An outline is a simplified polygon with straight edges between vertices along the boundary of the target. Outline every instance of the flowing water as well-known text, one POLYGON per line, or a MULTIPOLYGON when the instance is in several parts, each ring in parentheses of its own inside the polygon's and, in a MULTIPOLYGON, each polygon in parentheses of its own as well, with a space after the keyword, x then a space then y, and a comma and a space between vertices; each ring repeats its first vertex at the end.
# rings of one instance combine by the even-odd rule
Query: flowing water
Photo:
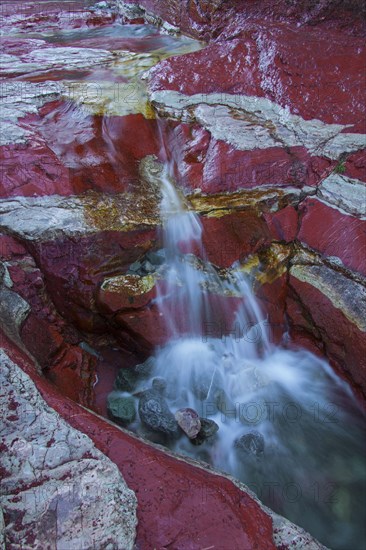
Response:
POLYGON ((198 445, 185 436, 165 442, 169 447, 182 454, 206 461, 219 470, 229 473, 246 483, 268 506, 302 526, 328 546, 344 550, 364 548, 364 505, 366 481, 364 450, 365 419, 348 385, 337 376, 325 361, 304 350, 292 351, 271 344, 267 324, 250 289, 250 283, 238 265, 234 265, 228 278, 223 279, 203 256, 199 263, 191 253, 201 244, 202 227, 199 220, 173 186, 167 169, 162 180, 161 216, 164 222, 163 239, 165 250, 164 283, 160 283, 156 302, 165 321, 169 340, 165 346, 156 350, 153 377, 161 377, 166 381, 165 397, 172 412, 188 407, 194 409, 201 417, 214 420, 219 427, 215 436, 198 445), (233 304, 229 298, 212 304, 212 288, 219 289, 222 296, 241 296, 232 319, 232 325, 227 333, 218 335, 210 328, 210 318, 228 318, 233 304))

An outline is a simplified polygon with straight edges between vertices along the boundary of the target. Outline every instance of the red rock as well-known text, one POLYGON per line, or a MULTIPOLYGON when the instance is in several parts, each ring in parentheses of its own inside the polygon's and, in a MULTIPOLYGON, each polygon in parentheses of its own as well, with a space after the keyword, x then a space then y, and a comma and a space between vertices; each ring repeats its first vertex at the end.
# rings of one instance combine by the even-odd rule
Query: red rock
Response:
MULTIPOLYGON (((301 115, 305 120, 319 119, 327 123, 336 123, 354 125, 346 131, 365 133, 365 120, 363 108, 365 101, 365 87, 358 84, 363 80, 365 47, 361 39, 342 35, 331 38, 318 29, 307 30, 270 26, 266 27, 262 24, 242 31, 243 37, 210 44, 202 50, 184 56, 172 57, 163 61, 153 68, 151 72, 150 86, 154 90, 175 90, 188 95, 203 94, 203 103, 205 94, 213 93, 254 95, 260 97, 265 97, 284 107, 289 107, 291 113, 301 115), (349 109, 349 99, 352 95, 352 110, 349 109), (331 56, 333 63, 328 63, 331 56)), ((234 36, 240 35, 240 27, 232 31, 234 36)))
MULTIPOLYGON (((256 0, 249 5, 245 3, 241 3, 241 16, 237 18, 242 20, 237 22, 239 28, 246 21, 253 19, 260 20, 288 22, 292 24, 296 23, 296 27, 309 32, 316 26, 323 32, 333 30, 340 30, 343 34, 358 35, 362 35, 365 29, 365 22, 363 16, 365 9, 360 0, 354 2, 341 5, 335 3, 334 0, 323 0, 316 4, 310 4, 306 1, 289 2, 285 0, 280 1, 275 4, 269 0, 266 1, 256 0)), ((234 26, 234 22, 229 20, 229 25, 222 25, 223 29, 223 36, 230 35, 234 26)))
POLYGON ((324 294, 314 287, 291 276, 290 284, 297 294, 301 306, 300 310, 290 303, 288 313, 291 324, 295 330, 299 330, 322 341, 325 347, 327 356, 332 363, 342 370, 350 382, 357 385, 366 390, 366 341, 363 332, 346 317, 340 309, 336 308, 324 294))
POLYGON ((261 95, 260 82, 260 76, 257 71, 253 71, 246 61, 246 57, 249 53, 250 48, 255 48, 254 42, 250 41, 246 42, 235 39, 227 43, 211 44, 202 50, 181 56, 177 56, 163 61, 151 70, 150 86, 153 91, 162 89, 169 90, 175 90, 188 95, 199 94, 218 93, 222 92, 236 94, 241 93, 249 95, 261 95), (186 77, 182 79, 184 67, 186 77))
MULTIPOLYGON (((166 344, 169 339, 175 336, 174 328, 167 321, 167 314, 160 311, 156 304, 151 302, 141 309, 127 308, 118 312, 114 319, 119 325, 128 331, 133 336, 143 352, 150 353, 158 346, 166 344)), ((209 293, 206 296, 205 308, 202 312, 202 322, 200 328, 204 337, 213 336, 220 338, 232 332, 235 312, 242 303, 242 298, 230 297, 209 293)), ((189 303, 174 301, 174 317, 176 325, 180 334, 188 333, 192 330, 189 303)), ((164 306, 169 308, 169 299, 164 306)), ((160 289, 164 294, 164 284, 160 289)))
POLYGON ((345 175, 351 178, 358 179, 366 183, 366 149, 362 150, 352 154, 348 156, 345 165, 345 175))
POLYGON ((202 248, 194 251, 197 255, 203 255, 204 249, 207 254, 208 260, 214 264, 221 267, 229 267, 235 261, 244 259, 251 254, 255 253, 263 246, 269 244, 270 240, 270 236, 269 231, 263 218, 252 211, 244 211, 242 212, 237 212, 218 218, 202 217, 201 220, 203 227, 202 248))
POLYGON ((336 163, 320 157, 311 156, 304 147, 293 147, 286 149, 279 147, 262 150, 241 151, 222 141, 218 141, 211 136, 209 132, 197 125, 173 124, 169 121, 163 125, 166 140, 176 179, 183 188, 188 191, 199 189, 206 194, 225 192, 231 192, 244 188, 251 188, 263 185, 281 186, 288 185, 299 187, 306 185, 316 185, 329 174, 336 163))
POLYGON ((199 416, 197 412, 190 408, 185 408, 175 411, 175 418, 178 424, 190 439, 195 439, 201 429, 201 422, 199 416))
POLYGON ((64 319, 60 316, 47 296, 42 274, 35 264, 34 260, 23 250, 21 256, 15 247, 15 254, 8 256, 9 262, 8 269, 13 284, 12 290, 26 300, 30 307, 30 312, 24 321, 20 329, 20 337, 26 348, 37 361, 40 367, 62 390, 64 394, 87 406, 92 406, 94 399, 93 387, 95 380, 96 357, 76 345, 83 339, 72 326, 66 324, 64 319))
POLYGON ((76 346, 65 346, 60 356, 55 359, 54 363, 47 373, 47 378, 56 385, 61 394, 86 407, 93 409, 95 408, 95 401, 94 386, 96 382, 96 363, 97 359, 80 348, 76 346))
POLYGON ((275 241, 283 241, 287 243, 294 241, 298 231, 298 211, 292 206, 288 206, 274 213, 265 213, 264 216, 275 241))
POLYGON ((325 256, 337 256, 343 263, 347 267, 362 274, 366 275, 366 241, 365 236, 366 222, 349 215, 343 214, 338 210, 327 205, 314 198, 307 198, 302 204, 298 211, 301 212, 301 225, 298 238, 301 242, 319 252, 325 256))
POLYGON ((64 195, 73 194, 73 189, 70 180, 69 173, 69 169, 62 164, 50 148, 40 140, 35 140, 23 145, 9 145, 0 147, 0 161, 2 165, 0 185, 0 193, 2 197, 45 195, 57 194, 64 195))
MULTIPOLYGON (((120 192, 127 189, 139 180, 139 161, 147 155, 160 153, 160 146, 155 119, 146 119, 140 114, 117 117, 86 116, 75 104, 53 100, 39 109, 39 115, 29 115, 21 121, 37 135, 26 145, 13 145, 0 147, 0 157, 3 166, 1 174, 0 191, 3 196, 62 195, 80 194, 89 189, 106 192, 120 192), (75 125, 75 117, 78 117, 79 124, 75 125)), ((120 94, 117 81, 115 93, 120 94)), ((47 72, 47 79, 52 77, 47 72)))
POLYGON ((46 32, 52 30, 86 28, 96 26, 101 26, 111 24, 115 18, 115 14, 110 12, 104 11, 103 15, 88 10, 83 0, 79 0, 65 5, 64 9, 60 9, 60 5, 56 2, 7 2, 2 5, 3 27, 4 33, 9 34, 5 31, 17 29, 20 32, 46 32), (12 16, 17 15, 16 19, 12 16))
POLYGON ((230 0, 223 2, 218 1, 197 3, 191 0, 177 10, 177 0, 169 0, 163 3, 158 0, 132 0, 132 2, 143 6, 149 11, 159 15, 170 23, 179 27, 187 33, 205 40, 218 37, 222 32, 222 36, 232 36, 244 29, 246 24, 258 20, 262 25, 267 21, 287 22, 292 23, 297 30, 303 26, 309 32, 316 26, 320 27, 322 31, 331 29, 340 30, 352 35, 363 35, 365 28, 365 7, 362 0, 358 0, 340 5, 334 0, 324 0, 315 4, 310 4, 303 0, 299 2, 291 2, 283 0, 274 3, 269 0, 254 0, 249 3, 241 0, 230 0))
MULTIPOLYGON (((160 146, 155 119, 146 119, 140 114, 117 117, 88 116, 72 103, 59 101, 48 103, 39 110, 39 116, 32 115, 22 119, 39 137, 28 146, 14 146, 4 148, 3 153, 5 159, 3 181, 4 192, 9 196, 22 195, 43 195, 58 194, 63 195, 80 194, 90 189, 106 192, 120 192, 128 189, 139 180, 139 161, 147 155, 160 153, 160 146), (75 125, 75 116, 79 123, 75 125)), ((119 94, 118 82, 114 93, 119 94)))
POLYGON ((312 157, 303 147, 293 147, 288 149, 280 148, 269 148, 264 150, 240 151, 225 143, 212 138, 209 145, 205 159, 201 185, 195 185, 202 188, 203 193, 230 192, 244 188, 251 188, 263 185, 280 186, 289 185, 299 187, 306 185, 316 185, 322 177, 326 176, 332 163, 319 157, 312 157))
MULTIPOLYGON (((73 47, 84 47, 101 49, 113 51, 120 50, 130 51, 138 53, 148 52, 160 49, 166 47, 167 37, 158 33, 157 29, 145 37, 140 36, 138 37, 129 36, 131 37, 106 36, 93 38, 88 38, 80 40, 72 40, 68 41, 68 46, 73 47)), ((58 43, 56 41, 56 44, 61 46, 65 44, 63 42, 58 43)), ((93 70, 93 79, 95 74, 93 70)), ((133 23, 137 25, 141 23, 133 23)))
POLYGON ((275 345, 278 345, 282 343, 283 336, 286 330, 286 321, 285 317, 286 309, 287 285, 287 277, 285 273, 272 281, 266 282, 262 284, 258 284, 255 288, 255 295, 265 320, 265 327, 268 332, 268 336, 269 342, 275 345))
POLYGON ((50 368, 55 356, 59 353, 63 343, 63 339, 61 335, 57 330, 44 320, 37 317, 34 313, 30 313, 22 326, 21 333, 22 340, 27 348, 40 364, 42 368, 50 368))
POLYGON ((126 232, 110 231, 102 231, 76 240, 67 238, 58 240, 38 243, 32 243, 32 251, 44 276, 49 294, 61 315, 83 330, 100 332, 105 330, 105 322, 98 312, 96 305, 96 295, 98 287, 106 278, 124 273, 132 262, 136 260, 151 247, 155 236, 155 231, 150 229, 142 229, 135 231, 126 232))
POLYGON ((13 345, 7 344, 7 351, 13 360, 23 368, 33 379, 46 402, 74 427, 87 434, 101 451, 105 453, 120 469, 129 487, 135 491, 138 501, 138 515, 137 544, 143 547, 162 548, 172 544, 176 547, 197 550, 221 543, 226 544, 228 531, 230 534, 230 544, 236 548, 274 550, 272 530, 272 520, 249 495, 243 492, 227 478, 193 466, 175 458, 153 446, 145 443, 115 426, 96 416, 64 397, 44 379, 37 374, 27 358, 15 349, 13 345), (158 507, 159 515, 155 514, 158 507))
POLYGON ((15 256, 21 256, 25 254, 26 250, 22 244, 15 238, 8 235, 4 235, 0 234, 0 255, 3 261, 12 259, 15 256))
POLYGON ((46 370, 46 376, 58 387, 62 394, 87 407, 92 407, 94 402, 93 386, 95 382, 95 376, 96 358, 77 346, 73 346, 66 343, 62 335, 53 326, 31 313, 25 321, 21 330, 21 338, 26 347, 37 360, 42 368, 46 370))

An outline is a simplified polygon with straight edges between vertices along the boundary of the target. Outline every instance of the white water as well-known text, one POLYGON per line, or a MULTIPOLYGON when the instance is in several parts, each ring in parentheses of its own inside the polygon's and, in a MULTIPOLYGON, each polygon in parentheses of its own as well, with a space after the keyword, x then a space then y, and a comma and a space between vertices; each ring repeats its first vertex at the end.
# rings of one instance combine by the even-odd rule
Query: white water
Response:
POLYGON ((161 282, 157 302, 165 322, 169 341, 163 348, 155 350, 156 365, 153 375, 162 377, 167 381, 166 398, 172 412, 184 407, 192 407, 200 416, 214 420, 219 426, 218 435, 198 447, 184 436, 167 444, 178 452, 207 461, 218 469, 232 474, 246 483, 270 507, 302 526, 330 547, 344 550, 364 548, 363 515, 362 508, 365 495, 366 470, 363 458, 365 421, 347 384, 337 377, 327 363, 304 350, 291 351, 272 345, 268 336, 268 327, 239 265, 234 266, 230 279, 223 280, 206 260, 202 245, 202 227, 196 215, 190 211, 171 183, 167 170, 162 182, 161 216, 164 221, 163 241, 166 252, 165 280, 161 282), (251 452, 238 451, 234 442, 244 434, 262 437, 264 448, 257 452, 254 445, 251 452), (223 297, 229 293, 243 296, 236 303, 236 313, 232 315, 233 299, 223 297), (207 291, 207 285, 221 296, 220 300, 213 300, 213 293, 207 291), (221 333, 219 319, 224 319, 227 329, 221 333), (201 255, 201 263, 191 254, 199 250, 201 255))

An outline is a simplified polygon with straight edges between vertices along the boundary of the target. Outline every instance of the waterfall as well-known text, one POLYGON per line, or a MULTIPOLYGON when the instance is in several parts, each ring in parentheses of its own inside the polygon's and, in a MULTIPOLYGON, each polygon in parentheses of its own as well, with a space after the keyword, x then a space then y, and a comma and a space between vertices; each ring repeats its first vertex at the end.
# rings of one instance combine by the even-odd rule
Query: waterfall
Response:
POLYGON ((267 323, 251 290, 249 281, 237 264, 232 266, 229 277, 225 278, 208 261, 202 243, 202 225, 182 194, 174 186, 168 163, 161 178, 161 216, 163 224, 162 235, 166 261, 158 285, 156 304, 165 323, 167 344, 155 350, 153 377, 163 378, 166 385, 164 397, 172 412, 188 407, 196 411, 200 417, 213 420, 219 428, 215 436, 196 446, 185 436, 165 443, 175 451, 208 462, 217 469, 231 474, 246 483, 268 506, 297 523, 334 548, 358 548, 363 520, 362 506, 366 484, 366 467, 363 459, 365 420, 348 385, 336 375, 326 361, 305 350, 288 350, 272 344, 268 336, 267 323), (225 334, 212 330, 211 319, 232 319, 225 334), (229 296, 237 296, 234 310, 229 296))

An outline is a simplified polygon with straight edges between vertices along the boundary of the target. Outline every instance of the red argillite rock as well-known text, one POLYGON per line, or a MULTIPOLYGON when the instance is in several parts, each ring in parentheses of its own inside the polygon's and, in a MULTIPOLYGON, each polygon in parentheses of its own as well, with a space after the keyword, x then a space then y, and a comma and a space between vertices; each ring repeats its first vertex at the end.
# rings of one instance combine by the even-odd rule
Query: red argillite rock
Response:
POLYGON ((155 120, 146 119, 140 114, 133 114, 122 117, 111 116, 107 119, 85 113, 78 107, 62 101, 50 102, 40 108, 38 116, 28 115, 23 121, 36 135, 26 144, 11 144, 0 147, 0 157, 3 167, 0 189, 3 196, 13 196, 74 195, 90 190, 112 193, 127 190, 139 180, 139 161, 146 156, 152 154, 159 154, 160 150, 157 137, 155 120), (74 120, 76 116, 80 119, 79 125, 75 127, 74 120), (87 140, 81 138, 82 131, 88 136, 87 140), (111 139, 114 144, 114 150, 110 149, 111 139), (130 139, 133 134, 135 139, 130 139))
POLYGON ((364 182, 366 182, 366 149, 364 149, 348 156, 345 163, 345 174, 351 178, 355 178, 364 182))
MULTIPOLYGON (((309 198, 304 201, 300 208, 301 216, 301 224, 298 238, 301 242, 319 252, 325 257, 336 257, 346 267, 361 274, 366 275, 366 242, 365 237, 366 221, 350 215, 334 207, 314 198, 309 198)), ((364 208, 365 205, 360 204, 360 209, 364 208)))
POLYGON ((93 331, 104 330, 105 326, 96 309, 95 303, 97 288, 105 278, 119 272, 127 270, 128 266, 150 247, 156 232, 149 230, 142 230, 134 232, 123 232, 101 231, 93 235, 81 237, 77 240, 67 238, 33 244, 33 250, 47 282, 48 291, 59 311, 69 319, 73 321, 79 328, 93 331))
MULTIPOLYGON (((93 387, 96 377, 96 358, 78 345, 82 340, 82 336, 73 328, 67 324, 57 311, 47 295, 42 273, 37 267, 32 257, 13 238, 2 236, 0 240, 0 245, 2 252, 2 259, 6 261, 7 273, 5 281, 9 286, 8 293, 1 297, 3 301, 10 300, 9 292, 23 300, 30 310, 18 329, 18 335, 29 353, 36 359, 40 367, 62 390, 65 395, 86 406, 92 406, 94 401, 93 387)), ((8 323, 7 329, 10 330, 10 323, 8 323)))
MULTIPOLYGON (((117 37, 121 25, 99 31, 116 20, 110 2, 87 7, 81 0, 61 7, 57 2, 3 4, 4 31, 1 90, 5 130, 0 152, 4 167, 0 182, 0 213, 1 289, 4 334, 2 343, 14 372, 22 368, 32 378, 46 402, 74 428, 83 431, 118 467, 137 496, 139 521, 136 548, 177 548, 195 550, 222 547, 253 549, 320 548, 307 534, 262 508, 258 501, 231 480, 139 440, 75 403, 92 408, 97 372, 104 392, 110 390, 123 345, 126 364, 166 343, 171 333, 154 300, 157 288, 143 285, 142 292, 128 293, 127 269, 158 243, 161 172, 155 159, 170 160, 176 181, 203 222, 203 241, 193 253, 225 269, 237 260, 246 261, 259 273, 257 293, 271 327, 271 340, 277 344, 288 327, 308 348, 321 350, 359 386, 365 388, 365 289, 361 276, 366 274, 362 190, 365 179, 364 103, 364 8, 359 0, 346 3, 324 0, 312 5, 303 1, 213 1, 139 0, 143 7, 191 34, 210 41, 200 52, 171 56, 152 66, 169 48, 172 37, 144 27, 129 28, 134 38, 117 37), (135 86, 143 66, 151 101, 164 119, 156 120, 142 82, 135 86), (80 90, 80 84, 102 91, 99 103, 80 90), (109 346, 103 362, 88 342, 109 346), (112 101, 103 85, 108 82, 112 85, 112 101), (127 106, 135 92, 143 98, 127 106), (25 38, 27 31, 44 38, 25 38)), ((239 298, 211 294, 207 332, 229 333, 239 298), (215 317, 224 299, 232 303, 222 320, 215 317)), ((25 514, 13 489, 7 502, 0 505, 5 511, 5 531, 15 521, 14 546, 35 545, 34 528, 20 540, 25 514)), ((113 530, 123 529, 122 507, 115 507, 116 491, 107 482, 122 486, 115 470, 107 477, 98 469, 113 530)), ((83 546, 107 547, 108 543, 130 547, 108 533, 103 514, 87 510, 88 527, 103 524, 101 537, 83 546)), ((61 469, 62 476, 72 476, 68 463, 59 465, 54 439, 48 436, 40 447, 61 469)), ((10 399, 5 422, 16 422, 15 411, 24 399, 17 385, 17 400, 10 399)), ((145 11, 128 6, 121 20, 141 23, 145 11)), ((81 459, 108 464, 90 445, 81 459)), ((51 513, 42 516, 41 541, 46 544, 51 513)), ((184 333, 188 317, 182 306, 180 327, 184 333)), ((58 493, 50 510, 63 510, 58 493)), ((41 465, 39 480, 54 474, 41 465)), ((61 544, 71 547, 65 527, 61 544)), ((26 425, 19 425, 23 440, 27 439, 26 425)), ((4 474, 11 481, 14 474, 9 467, 4 474)), ((79 459, 74 446, 69 460, 79 459)))
POLYGON ((287 307, 287 313, 296 334, 301 332, 314 337, 315 341, 322 342, 327 356, 345 375, 364 391, 366 386, 366 341, 365 337, 366 323, 366 291, 363 285, 326 266, 320 265, 294 265, 290 271, 290 292, 287 307))
MULTIPOLYGON (((244 211, 230 214, 219 218, 211 217, 201 217, 203 228, 202 250, 206 251, 209 261, 220 267, 229 267, 235 260, 247 258, 245 257, 256 252, 262 247, 270 243, 270 238, 269 231, 265 222, 262 217, 254 212, 246 212, 244 211)), ((202 251, 197 250, 198 254, 202 251)))
POLYGON ((274 240, 283 241, 287 243, 293 242, 296 238, 298 230, 298 224, 299 222, 297 210, 292 206, 288 206, 273 214, 265 214, 264 216, 267 222, 269 228, 273 236, 274 240))
POLYGON ((365 51, 362 39, 340 35, 337 40, 331 40, 318 29, 308 30, 285 28, 262 27, 258 25, 257 29, 247 29, 242 38, 237 38, 210 44, 202 50, 180 57, 175 57, 163 61, 151 70, 150 86, 152 91, 161 90, 175 90, 187 95, 202 94, 203 103, 206 95, 212 93, 233 94, 241 94, 259 97, 265 97, 307 120, 316 119, 329 123, 348 124, 353 125, 352 131, 365 132, 365 124, 363 106, 365 99, 365 88, 357 84, 363 79, 363 62, 365 51), (353 99, 352 111, 348 109, 350 94, 353 99), (337 63, 328 63, 331 55, 337 63), (342 89, 338 86, 343 83, 342 89))
POLYGON ((201 422, 198 413, 192 409, 188 408, 180 409, 175 413, 175 418, 178 424, 190 439, 195 439, 201 429, 201 422))
MULTIPOLYGON (((284 23, 292 23, 296 29, 303 27, 308 30, 315 26, 320 27, 323 31, 332 29, 341 30, 356 35, 362 35, 365 29, 365 4, 360 0, 340 4, 334 0, 323 0, 311 5, 306 1, 282 0, 274 3, 269 0, 254 0, 249 3, 242 0, 214 0, 210 2, 198 2, 190 0, 185 3, 168 0, 163 3, 158 0, 132 0, 129 5, 136 4, 157 15, 191 35, 205 40, 214 39, 227 30, 232 32, 243 27, 254 20, 262 24, 268 21, 275 21, 279 27, 284 23)), ((125 3, 117 0, 117 6, 125 3)))
POLYGON ((61 163, 59 159, 45 143, 39 142, 33 142, 22 145, 8 145, 0 147, 0 161, 2 165, 2 177, 0 181, 0 192, 2 197, 43 195, 54 194, 72 194, 74 189, 70 186, 69 173, 69 169, 61 163))
POLYGON ((241 151, 229 144, 214 138, 209 132, 198 125, 177 124, 170 121, 164 124, 164 131, 167 135, 167 141, 169 145, 169 157, 173 164, 174 174, 179 184, 187 192, 198 190, 205 194, 211 194, 223 192, 233 192, 238 190, 268 185, 279 186, 289 185, 299 187, 317 185, 336 165, 335 161, 311 155, 304 147, 294 147, 286 149, 282 147, 271 147, 264 150, 258 149, 241 151))
MULTIPOLYGON (((120 300, 117 295, 109 301, 113 308, 122 308, 115 313, 114 320, 120 327, 128 332, 136 341, 144 352, 150 353, 157 347, 166 344, 170 338, 174 336, 174 328, 168 324, 163 311, 151 299, 143 307, 137 308, 131 307, 125 307, 125 301, 123 295, 120 300)), ((213 336, 220 338, 231 332, 234 321, 235 310, 242 304, 242 298, 226 296, 209 292, 206 298, 208 307, 202 312, 202 330, 203 336, 213 336)), ((166 304, 175 307, 176 321, 180 333, 189 333, 191 329, 190 318, 191 313, 188 309, 189 304, 182 304, 182 309, 169 297, 166 304)), ((105 305, 102 301, 101 309, 105 310, 105 305)), ((110 297, 101 295, 100 300, 110 297)), ((147 292, 146 299, 150 298, 151 294, 147 292)), ((121 333, 121 341, 126 336, 121 333)), ((118 339, 118 329, 115 335, 118 339)), ((164 288, 162 284, 162 293, 164 288)))

